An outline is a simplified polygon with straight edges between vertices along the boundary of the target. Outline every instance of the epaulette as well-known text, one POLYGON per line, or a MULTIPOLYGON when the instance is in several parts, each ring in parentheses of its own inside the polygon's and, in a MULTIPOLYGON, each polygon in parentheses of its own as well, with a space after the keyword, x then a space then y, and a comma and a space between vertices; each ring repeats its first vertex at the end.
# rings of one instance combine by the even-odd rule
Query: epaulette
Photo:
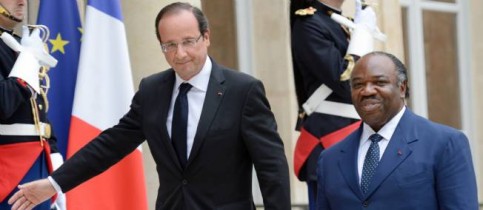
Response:
POLYGON ((308 8, 296 10, 295 13, 295 15, 304 16, 311 15, 316 14, 314 13, 318 10, 312 7, 308 7, 308 8))

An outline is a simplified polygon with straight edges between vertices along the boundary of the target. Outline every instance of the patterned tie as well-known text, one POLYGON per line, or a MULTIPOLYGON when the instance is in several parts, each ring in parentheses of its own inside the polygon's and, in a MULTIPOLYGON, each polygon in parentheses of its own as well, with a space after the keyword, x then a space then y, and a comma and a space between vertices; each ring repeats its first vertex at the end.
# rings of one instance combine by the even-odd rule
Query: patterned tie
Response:
POLYGON ((366 155, 363 167, 361 181, 361 187, 363 194, 367 193, 371 180, 374 174, 379 162, 380 154, 378 142, 384 138, 377 133, 370 136, 368 140, 371 140, 371 144, 366 155))
POLYGON ((179 87, 179 93, 176 99, 173 113, 172 130, 171 135, 172 143, 182 167, 185 168, 187 161, 187 131, 188 111, 188 107, 187 92, 193 87, 188 83, 182 83, 179 87))

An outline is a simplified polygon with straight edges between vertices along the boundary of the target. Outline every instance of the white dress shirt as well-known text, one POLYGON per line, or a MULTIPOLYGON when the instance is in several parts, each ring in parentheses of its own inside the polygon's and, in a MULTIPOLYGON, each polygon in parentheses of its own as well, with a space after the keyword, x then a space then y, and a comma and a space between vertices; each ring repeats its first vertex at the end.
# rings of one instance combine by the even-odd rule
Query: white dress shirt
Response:
POLYGON ((173 88, 173 92, 170 106, 167 118, 166 124, 169 135, 171 136, 172 123, 173 117, 173 111, 175 102, 179 92, 179 86, 183 83, 190 83, 193 87, 187 92, 188 108, 188 114, 187 137, 187 159, 188 159, 193 145, 194 139, 197 129, 201 114, 211 73, 212 67, 212 63, 208 56, 207 57, 205 63, 200 72, 189 80, 190 81, 185 81, 176 74, 176 80, 173 88))
MULTIPOLYGON (((406 108, 405 105, 393 118, 380 129, 377 133, 384 138, 378 143, 380 151, 379 155, 380 153, 379 161, 383 155, 396 128, 406 108)), ((361 137, 360 142, 358 153, 358 167, 359 183, 360 185, 364 161, 369 148, 371 143, 369 139, 371 135, 376 133, 370 126, 363 122, 363 129, 361 137)))

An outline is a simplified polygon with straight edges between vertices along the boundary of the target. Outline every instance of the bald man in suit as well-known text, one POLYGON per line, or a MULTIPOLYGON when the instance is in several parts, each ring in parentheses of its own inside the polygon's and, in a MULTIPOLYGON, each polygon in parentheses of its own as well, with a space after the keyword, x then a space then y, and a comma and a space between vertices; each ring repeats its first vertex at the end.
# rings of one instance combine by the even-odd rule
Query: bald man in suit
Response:
POLYGON ((318 210, 374 209, 409 210, 438 210, 442 209, 461 210, 478 210, 476 180, 468 140, 463 133, 453 128, 432 122, 415 114, 405 106, 405 98, 408 94, 406 68, 394 55, 381 52, 374 52, 362 57, 356 64, 350 80, 352 101, 363 122, 359 129, 342 141, 322 153, 318 162, 318 210))

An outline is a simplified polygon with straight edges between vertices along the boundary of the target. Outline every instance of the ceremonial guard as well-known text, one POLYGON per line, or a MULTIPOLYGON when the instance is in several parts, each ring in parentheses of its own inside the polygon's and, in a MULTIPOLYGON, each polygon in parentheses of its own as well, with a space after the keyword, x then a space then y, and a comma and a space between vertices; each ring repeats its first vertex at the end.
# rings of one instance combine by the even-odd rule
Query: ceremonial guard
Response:
POLYGON ((294 157, 294 170, 299 180, 307 182, 310 209, 315 209, 315 202, 317 190, 316 175, 317 160, 321 151, 338 142, 358 127, 360 123, 359 118, 351 102, 350 86, 348 80, 355 62, 358 58, 369 52, 373 51, 373 40, 378 32, 376 25, 376 17, 372 8, 362 4, 361 0, 356 0, 356 15, 354 21, 341 15, 341 6, 345 0, 292 0, 290 5, 291 41, 294 76, 299 109, 299 117, 296 129, 300 131, 300 135, 297 141, 294 157))
MULTIPOLYGON (((46 95, 49 83, 46 73, 49 67, 54 67, 57 61, 49 55, 45 48, 45 40, 48 36, 48 29, 44 26, 22 26, 23 34, 21 38, 13 33, 14 27, 20 24, 24 19, 27 1, 0 0, 0 114, 0 210, 12 208, 6 203, 16 190, 19 184, 46 177, 52 170, 53 165, 58 167, 62 162, 62 158, 56 147, 56 140, 46 116, 48 105, 46 95), (45 38, 43 41, 41 36, 45 38)), ((39 210, 52 209, 50 200, 35 208, 39 210)), ((58 209, 63 209, 64 204, 59 204, 58 209)))

